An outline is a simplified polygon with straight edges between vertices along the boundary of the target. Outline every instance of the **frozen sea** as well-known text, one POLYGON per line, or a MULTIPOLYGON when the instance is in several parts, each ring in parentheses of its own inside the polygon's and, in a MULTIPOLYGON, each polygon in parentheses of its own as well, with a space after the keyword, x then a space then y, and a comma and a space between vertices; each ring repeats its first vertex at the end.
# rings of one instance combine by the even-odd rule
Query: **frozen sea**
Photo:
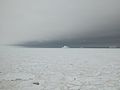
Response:
POLYGON ((86 48, 57 48, 26 48, 7 46, 0 46, 0 90, 120 90, 120 49, 106 49, 86 48))

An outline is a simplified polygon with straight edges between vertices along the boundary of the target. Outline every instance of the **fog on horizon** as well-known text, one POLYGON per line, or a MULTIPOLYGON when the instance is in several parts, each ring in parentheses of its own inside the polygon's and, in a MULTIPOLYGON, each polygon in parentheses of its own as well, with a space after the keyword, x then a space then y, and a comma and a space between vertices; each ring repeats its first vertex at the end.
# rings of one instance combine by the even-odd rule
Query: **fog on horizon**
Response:
POLYGON ((114 43, 120 43, 120 1, 118 0, 0 0, 0 44, 16 44, 34 42, 48 42, 50 43, 59 41, 64 42, 68 44, 75 43, 76 45, 81 43, 77 43, 78 41, 83 42, 81 41, 91 42, 95 42, 95 43, 99 41, 114 43))

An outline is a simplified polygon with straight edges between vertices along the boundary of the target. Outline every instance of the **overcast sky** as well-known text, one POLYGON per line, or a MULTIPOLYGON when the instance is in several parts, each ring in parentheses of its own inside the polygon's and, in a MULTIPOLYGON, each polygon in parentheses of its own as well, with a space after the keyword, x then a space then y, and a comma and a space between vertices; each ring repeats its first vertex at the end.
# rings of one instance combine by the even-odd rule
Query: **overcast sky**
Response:
POLYGON ((77 39, 89 37, 88 38, 104 37, 108 36, 111 37, 118 36, 118 39, 120 39, 120 0, 0 0, 0 43, 3 44, 7 44, 23 42, 32 41, 45 41, 60 40, 77 38, 77 39))

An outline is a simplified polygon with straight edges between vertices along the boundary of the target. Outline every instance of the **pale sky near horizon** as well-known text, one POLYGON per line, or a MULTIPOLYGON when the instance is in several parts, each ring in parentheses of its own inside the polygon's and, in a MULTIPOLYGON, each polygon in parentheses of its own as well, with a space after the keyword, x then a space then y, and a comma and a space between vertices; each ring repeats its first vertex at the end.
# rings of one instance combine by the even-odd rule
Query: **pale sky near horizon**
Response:
MULTIPOLYGON (((32 41, 47 41, 61 39, 67 39, 65 38, 71 39, 77 37, 81 38, 88 37, 100 37, 109 36, 113 37, 116 35, 120 36, 120 0, 0 0, 0 43, 3 44, 7 44, 23 42, 32 41)), ((118 39, 120 38, 119 36, 118 39)))

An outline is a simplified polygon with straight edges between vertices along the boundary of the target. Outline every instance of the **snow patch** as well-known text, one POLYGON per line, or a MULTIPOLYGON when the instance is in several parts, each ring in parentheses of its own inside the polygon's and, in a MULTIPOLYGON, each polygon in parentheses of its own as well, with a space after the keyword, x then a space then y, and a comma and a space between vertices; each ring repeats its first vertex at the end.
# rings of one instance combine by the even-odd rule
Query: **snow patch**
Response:
POLYGON ((10 81, 14 80, 12 81, 17 80, 30 80, 34 78, 35 76, 31 74, 25 73, 10 73, 6 74, 3 78, 3 80, 12 80, 10 81))

